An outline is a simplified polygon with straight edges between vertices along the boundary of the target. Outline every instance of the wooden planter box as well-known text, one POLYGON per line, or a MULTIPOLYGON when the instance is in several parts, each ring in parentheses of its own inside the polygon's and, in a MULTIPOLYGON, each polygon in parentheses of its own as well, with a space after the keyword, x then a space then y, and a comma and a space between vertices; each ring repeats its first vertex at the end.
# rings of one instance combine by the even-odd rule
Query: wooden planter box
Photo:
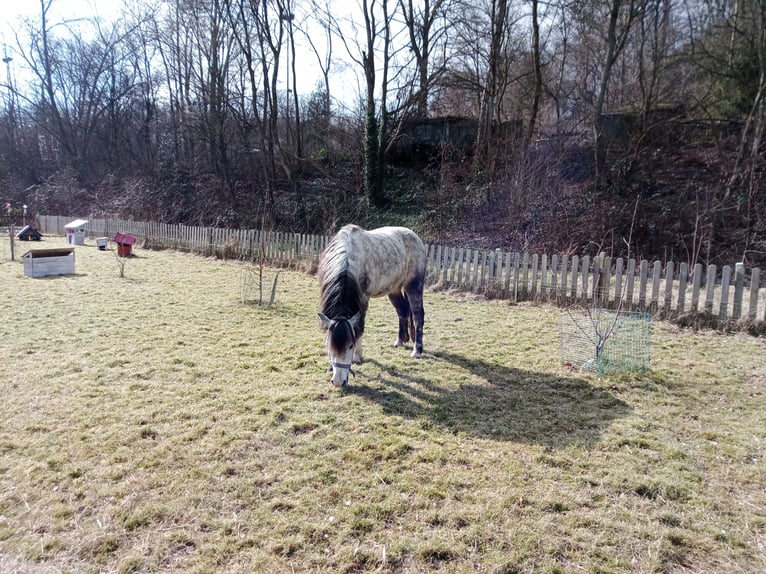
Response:
POLYGON ((28 251, 23 255, 24 275, 31 277, 42 277, 50 275, 61 275, 74 274, 75 270, 75 248, 52 248, 50 249, 37 249, 28 251))

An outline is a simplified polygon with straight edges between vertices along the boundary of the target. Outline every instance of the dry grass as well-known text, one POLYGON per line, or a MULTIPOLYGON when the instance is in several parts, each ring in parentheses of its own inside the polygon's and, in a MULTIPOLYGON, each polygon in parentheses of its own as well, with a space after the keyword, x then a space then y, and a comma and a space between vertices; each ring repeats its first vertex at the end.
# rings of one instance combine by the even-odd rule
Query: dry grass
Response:
MULTIPOLYGON (((472 301, 448 294, 426 295, 425 359, 417 361, 393 346, 396 314, 386 301, 374 300, 367 320, 366 361, 344 393, 330 388, 316 315, 317 289, 311 276, 283 271, 274 308, 240 305, 239 265, 177 253, 137 250, 121 280, 112 254, 77 246, 77 275, 42 279, 24 278, 21 263, 0 263, 0 393, 0 570, 4 572, 214 572, 756 572, 766 570, 766 484, 766 344, 745 335, 695 334, 660 324, 654 326, 652 373, 599 379, 568 372, 558 361, 557 310, 472 301)), ((48 238, 38 247, 61 245, 58 238, 48 238)))

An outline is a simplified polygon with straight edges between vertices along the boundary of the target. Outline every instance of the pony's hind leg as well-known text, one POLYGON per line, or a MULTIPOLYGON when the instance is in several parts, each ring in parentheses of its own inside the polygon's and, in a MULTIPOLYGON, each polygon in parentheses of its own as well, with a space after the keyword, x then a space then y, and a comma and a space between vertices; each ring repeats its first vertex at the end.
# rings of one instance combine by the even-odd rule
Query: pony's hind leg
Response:
POLYGON ((413 332, 414 347, 411 356, 418 359, 422 355, 423 347, 422 338, 423 334, 424 312, 423 300, 424 278, 416 278, 407 285, 406 291, 411 313, 411 320, 413 324, 413 332))
POLYGON ((399 322, 398 337, 394 346, 398 347, 410 341, 410 335, 408 331, 408 326, 410 314, 410 305, 406 297, 400 292, 388 294, 388 297, 390 301, 395 308, 398 316, 399 322))

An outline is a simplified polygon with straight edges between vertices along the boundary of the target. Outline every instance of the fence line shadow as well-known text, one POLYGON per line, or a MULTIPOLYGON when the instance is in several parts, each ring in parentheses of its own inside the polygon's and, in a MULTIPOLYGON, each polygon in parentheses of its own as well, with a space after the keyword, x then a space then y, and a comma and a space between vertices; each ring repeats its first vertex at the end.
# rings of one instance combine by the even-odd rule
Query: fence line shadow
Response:
POLYGON ((430 360, 445 361, 471 375, 471 382, 449 386, 434 382, 426 376, 409 376, 391 365, 368 359, 369 363, 380 369, 380 375, 366 375, 371 370, 360 367, 356 381, 347 391, 379 405, 385 412, 438 425, 454 433, 462 432, 487 439, 538 444, 555 450, 571 445, 592 446, 599 441, 602 433, 613 420, 626 416, 632 411, 628 405, 605 390, 579 377, 566 377, 514 368, 439 350, 430 360))

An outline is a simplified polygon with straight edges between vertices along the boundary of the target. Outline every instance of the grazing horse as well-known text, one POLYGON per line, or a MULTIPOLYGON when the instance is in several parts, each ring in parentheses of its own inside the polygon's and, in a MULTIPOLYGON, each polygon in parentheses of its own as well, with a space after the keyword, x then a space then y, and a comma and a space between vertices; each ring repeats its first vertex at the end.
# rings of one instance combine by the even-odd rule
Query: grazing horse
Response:
POLYGON ((362 362, 362 338, 369 298, 387 295, 396 310, 399 320, 399 330, 395 346, 400 346, 412 339, 415 344, 411 356, 419 359, 422 352, 422 333, 424 317, 423 299, 426 265, 426 249, 420 238, 412 230, 402 227, 385 227, 367 231, 355 225, 345 225, 332 239, 322 254, 318 274, 321 296, 319 317, 325 333, 325 345, 333 372, 331 383, 341 388, 347 383, 349 372, 353 373, 352 364, 362 362))

